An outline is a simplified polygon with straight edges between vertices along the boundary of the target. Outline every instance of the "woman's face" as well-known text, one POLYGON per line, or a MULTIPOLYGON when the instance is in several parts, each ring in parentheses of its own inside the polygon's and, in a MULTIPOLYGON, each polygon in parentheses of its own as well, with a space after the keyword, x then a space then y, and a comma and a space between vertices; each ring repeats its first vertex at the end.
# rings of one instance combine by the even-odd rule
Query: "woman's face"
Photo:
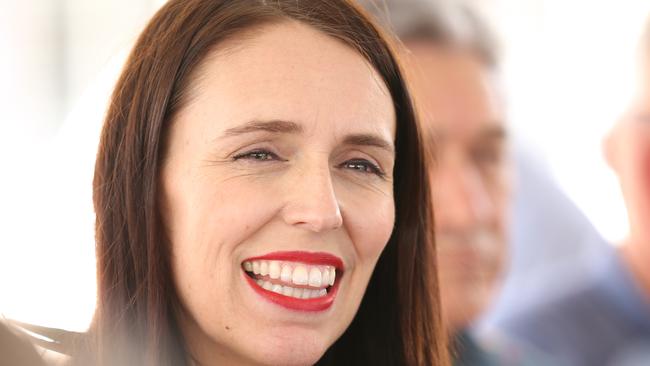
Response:
POLYGON ((381 78, 361 55, 348 46, 308 26, 295 22, 285 22, 260 29, 252 35, 221 44, 200 68, 188 102, 172 123, 161 178, 161 204, 164 221, 172 247, 172 264, 176 288, 183 308, 179 321, 190 352, 200 365, 223 364, 313 364, 352 322, 378 258, 390 236, 394 222, 392 175, 394 163, 395 117, 392 100, 381 78))

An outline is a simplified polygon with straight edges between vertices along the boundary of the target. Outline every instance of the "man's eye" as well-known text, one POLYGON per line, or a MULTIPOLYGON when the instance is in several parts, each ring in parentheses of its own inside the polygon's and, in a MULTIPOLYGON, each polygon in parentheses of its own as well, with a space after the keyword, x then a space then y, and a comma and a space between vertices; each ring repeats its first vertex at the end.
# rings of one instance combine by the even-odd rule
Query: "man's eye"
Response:
POLYGON ((503 149, 497 148, 491 148, 489 149, 479 149, 473 152, 472 156, 475 162, 480 165, 497 165, 501 163, 503 159, 503 149))
POLYGON ((271 152, 264 150, 255 150, 236 155, 232 160, 238 160, 245 159, 250 160, 263 161, 280 160, 278 156, 271 152))
POLYGON ((341 167, 348 169, 354 170, 363 173, 368 174, 372 174, 376 175, 380 177, 384 177, 385 173, 376 165, 366 160, 351 160, 343 163, 341 167))

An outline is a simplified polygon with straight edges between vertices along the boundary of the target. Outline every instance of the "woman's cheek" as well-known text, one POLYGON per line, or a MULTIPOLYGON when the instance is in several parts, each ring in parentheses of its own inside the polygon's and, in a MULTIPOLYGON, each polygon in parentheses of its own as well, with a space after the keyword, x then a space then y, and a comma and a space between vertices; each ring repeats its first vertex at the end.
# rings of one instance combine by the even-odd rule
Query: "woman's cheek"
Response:
POLYGON ((261 223, 276 213, 281 203, 281 196, 278 189, 282 184, 282 178, 235 171, 228 175, 223 174, 210 180, 209 176, 204 179, 203 188, 196 190, 196 206, 201 207, 202 215, 205 220, 201 224, 203 230, 212 226, 219 226, 222 232, 240 232, 242 237, 246 237, 249 230, 254 229, 255 223, 261 223))
POLYGON ((395 219, 395 209, 392 195, 378 194, 374 194, 364 200, 355 200, 348 211, 348 216, 344 215, 344 220, 349 221, 347 226, 350 231, 351 239, 356 247, 356 251, 364 258, 377 258, 383 250, 387 243, 392 233, 395 219))

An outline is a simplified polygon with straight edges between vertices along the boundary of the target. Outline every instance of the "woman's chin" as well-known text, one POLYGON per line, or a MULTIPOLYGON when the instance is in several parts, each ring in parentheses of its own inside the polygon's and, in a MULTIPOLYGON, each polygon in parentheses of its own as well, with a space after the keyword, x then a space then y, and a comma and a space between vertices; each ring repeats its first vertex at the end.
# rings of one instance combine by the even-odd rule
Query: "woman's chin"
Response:
POLYGON ((301 339, 297 339, 296 335, 285 338, 279 337, 259 345, 252 351, 248 354, 256 359, 255 362, 261 365, 285 365, 290 366, 313 365, 322 357, 330 345, 317 337, 311 336, 307 336, 301 339))

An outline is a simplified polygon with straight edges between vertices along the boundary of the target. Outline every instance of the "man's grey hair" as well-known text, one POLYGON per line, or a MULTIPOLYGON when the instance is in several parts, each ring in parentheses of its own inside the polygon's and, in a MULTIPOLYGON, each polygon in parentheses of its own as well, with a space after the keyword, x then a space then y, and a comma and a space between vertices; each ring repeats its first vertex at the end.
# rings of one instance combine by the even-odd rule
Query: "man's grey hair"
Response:
POLYGON ((466 48, 477 55, 482 62, 490 67, 496 67, 498 63, 498 55, 496 40, 490 28, 473 7, 461 0, 357 0, 357 2, 371 14, 379 24, 395 34, 401 41, 406 42, 417 40, 431 42, 437 45, 466 48))

